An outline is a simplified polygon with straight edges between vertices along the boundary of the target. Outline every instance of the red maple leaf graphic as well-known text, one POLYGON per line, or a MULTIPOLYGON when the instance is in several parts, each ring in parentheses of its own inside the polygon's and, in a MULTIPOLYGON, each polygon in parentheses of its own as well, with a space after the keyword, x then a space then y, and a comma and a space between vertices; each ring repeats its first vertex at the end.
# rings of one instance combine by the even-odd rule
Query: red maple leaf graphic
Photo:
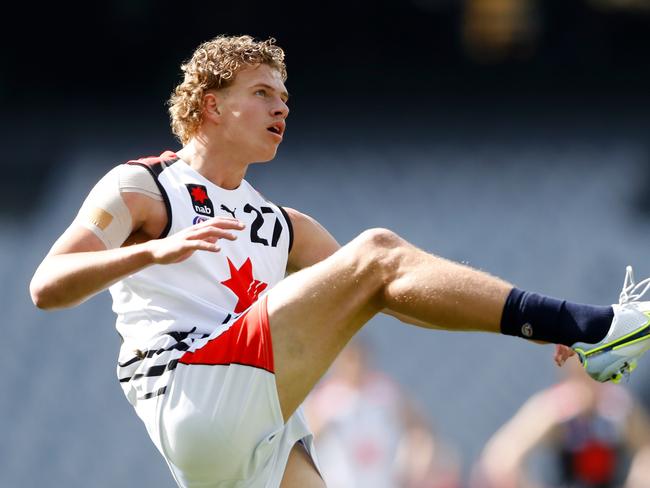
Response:
POLYGON ((191 191, 191 195, 194 200, 202 204, 203 204, 208 197, 206 192, 203 188, 199 187, 194 187, 191 191))
POLYGON ((227 280, 220 283, 229 288, 238 298, 238 301, 233 312, 239 313, 245 310, 257 300, 260 293, 268 286, 267 283, 254 279, 251 259, 248 257, 239 269, 235 267, 228 257, 227 259, 231 277, 227 280))

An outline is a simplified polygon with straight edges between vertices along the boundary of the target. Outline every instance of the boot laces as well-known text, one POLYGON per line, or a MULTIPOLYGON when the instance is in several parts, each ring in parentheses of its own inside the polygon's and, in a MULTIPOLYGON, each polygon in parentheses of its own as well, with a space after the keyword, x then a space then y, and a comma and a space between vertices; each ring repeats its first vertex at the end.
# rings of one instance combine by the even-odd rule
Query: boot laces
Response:
POLYGON ((634 275, 632 267, 628 265, 626 268, 626 272, 623 287, 619 297, 619 304, 622 305, 629 302, 638 301, 643 297, 650 288, 650 277, 645 279, 638 283, 635 283, 634 275))

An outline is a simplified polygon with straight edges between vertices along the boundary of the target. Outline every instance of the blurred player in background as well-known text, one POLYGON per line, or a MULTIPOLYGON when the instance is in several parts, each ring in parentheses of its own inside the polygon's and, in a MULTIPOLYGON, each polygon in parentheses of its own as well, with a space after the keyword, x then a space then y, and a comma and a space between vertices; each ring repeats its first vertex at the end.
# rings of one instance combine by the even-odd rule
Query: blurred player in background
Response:
POLYGON ((315 437, 323 476, 329 488, 454 488, 460 487, 460 473, 457 455, 449 446, 436 436, 413 399, 390 378, 372 366, 368 346, 359 340, 353 340, 343 350, 333 365, 330 372, 311 394, 306 403, 306 414, 315 437))
POLYGON ((476 474, 474 488, 520 488, 545 486, 575 488, 642 488, 650 486, 650 421, 645 410, 627 390, 617 384, 593 382, 586 374, 578 361, 573 357, 563 369, 565 378, 559 383, 533 395, 503 427, 496 432, 484 449, 476 474), (539 450, 548 452, 551 463, 544 471, 546 476, 534 476, 528 464, 530 456, 539 450))
POLYGON ((630 276, 617 306, 582 305, 527 292, 488 274, 424 252, 387 229, 367 230, 343 247, 314 219, 296 210, 275 206, 243 179, 251 163, 272 161, 284 135, 289 108, 284 53, 272 40, 258 42, 248 36, 219 37, 200 45, 182 68, 185 76, 170 98, 172 128, 184 147, 176 152, 167 151, 158 157, 137 159, 113 168, 91 191, 75 220, 55 243, 35 273, 29 288, 34 302, 40 308, 53 309, 75 306, 109 287, 122 343, 117 367, 120 384, 180 486, 323 487, 311 439, 300 405, 346 344, 367 321, 381 311, 421 327, 494 332, 563 345, 561 359, 576 351, 592 377, 605 382, 630 372, 649 345, 649 302, 641 302, 648 280, 635 286, 630 276))

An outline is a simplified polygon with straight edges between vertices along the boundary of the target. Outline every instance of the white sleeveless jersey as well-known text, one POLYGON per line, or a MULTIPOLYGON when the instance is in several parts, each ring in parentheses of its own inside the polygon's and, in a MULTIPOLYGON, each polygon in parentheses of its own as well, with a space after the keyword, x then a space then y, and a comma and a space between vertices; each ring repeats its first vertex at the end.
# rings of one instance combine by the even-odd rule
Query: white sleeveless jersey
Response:
POLYGON ((148 158, 125 163, 142 165, 149 170, 159 187, 167 208, 168 224, 161 238, 178 232, 192 225, 216 216, 234 217, 246 224, 244 231, 235 231, 236 241, 219 240, 220 252, 198 251, 181 263, 151 266, 127 277, 110 287, 114 311, 117 315, 116 327, 123 341, 118 362, 118 377, 128 399, 134 406, 138 400, 156 397, 165 392, 170 373, 182 355, 206 344, 207 336, 227 329, 234 319, 285 276, 288 255, 292 242, 292 229, 289 217, 283 209, 268 201, 244 180, 236 190, 226 190, 210 182, 170 151, 157 158, 148 158))

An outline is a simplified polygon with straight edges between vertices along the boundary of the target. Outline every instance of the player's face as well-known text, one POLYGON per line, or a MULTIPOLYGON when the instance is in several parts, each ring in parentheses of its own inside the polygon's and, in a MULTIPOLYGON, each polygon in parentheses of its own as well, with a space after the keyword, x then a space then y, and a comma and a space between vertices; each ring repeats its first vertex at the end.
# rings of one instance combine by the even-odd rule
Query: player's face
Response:
POLYGON ((228 144, 238 154, 239 158, 248 162, 270 161, 275 156, 277 149, 283 138, 285 127, 285 120, 289 112, 287 105, 288 95, 280 74, 277 70, 265 64, 244 68, 237 73, 234 83, 224 91, 220 106, 220 126, 228 144))

